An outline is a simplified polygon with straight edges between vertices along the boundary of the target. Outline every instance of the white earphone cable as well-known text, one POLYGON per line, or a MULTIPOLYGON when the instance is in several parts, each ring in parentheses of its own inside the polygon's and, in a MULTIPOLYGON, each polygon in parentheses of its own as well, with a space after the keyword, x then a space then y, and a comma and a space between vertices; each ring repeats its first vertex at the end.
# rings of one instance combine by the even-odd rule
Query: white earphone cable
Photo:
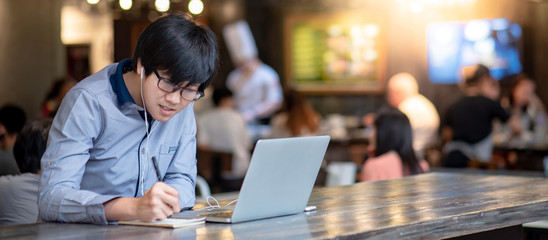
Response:
MULTIPOLYGON (((146 106, 143 94, 143 85, 144 71, 144 67, 142 67, 141 70, 141 74, 140 89, 140 93, 143 106, 144 110, 144 114, 146 133, 146 142, 145 157, 145 161, 143 161, 143 163, 148 162, 149 141, 149 126, 147 114, 146 106)), ((144 195, 144 169, 142 169, 141 188, 141 194, 144 195)))
POLYGON ((196 211, 201 211, 206 210, 210 211, 214 209, 219 208, 226 207, 238 201, 238 199, 236 199, 223 206, 222 207, 216 198, 212 196, 208 196, 206 200, 208 205, 208 206, 199 209, 193 210, 196 211), (213 201, 216 203, 214 204, 213 204, 209 201, 213 201))

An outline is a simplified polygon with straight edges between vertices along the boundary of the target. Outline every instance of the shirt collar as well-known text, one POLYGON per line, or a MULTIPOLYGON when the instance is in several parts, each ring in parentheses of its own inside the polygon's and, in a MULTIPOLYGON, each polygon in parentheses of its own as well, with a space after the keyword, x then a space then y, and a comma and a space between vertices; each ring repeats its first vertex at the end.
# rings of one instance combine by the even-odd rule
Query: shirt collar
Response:
POLYGON ((130 94, 124 81, 123 74, 129 71, 131 64, 131 59, 123 59, 118 65, 115 73, 111 75, 109 80, 113 90, 117 97, 118 103, 120 107, 127 103, 136 103, 130 94))

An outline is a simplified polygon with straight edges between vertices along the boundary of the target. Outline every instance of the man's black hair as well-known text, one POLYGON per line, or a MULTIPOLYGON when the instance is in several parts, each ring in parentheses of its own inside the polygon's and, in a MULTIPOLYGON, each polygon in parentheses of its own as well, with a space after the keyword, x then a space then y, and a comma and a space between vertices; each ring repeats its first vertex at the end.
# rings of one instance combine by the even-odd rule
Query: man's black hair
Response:
POLYGON ((216 37, 210 29, 198 25, 185 16, 177 14, 172 14, 160 18, 145 28, 141 33, 137 43, 132 61, 132 69, 136 71, 138 59, 145 68, 145 75, 150 75, 154 69, 167 71, 172 83, 179 85, 180 83, 188 81, 188 85, 199 85, 198 90, 202 92, 209 86, 216 71, 219 57, 216 37))

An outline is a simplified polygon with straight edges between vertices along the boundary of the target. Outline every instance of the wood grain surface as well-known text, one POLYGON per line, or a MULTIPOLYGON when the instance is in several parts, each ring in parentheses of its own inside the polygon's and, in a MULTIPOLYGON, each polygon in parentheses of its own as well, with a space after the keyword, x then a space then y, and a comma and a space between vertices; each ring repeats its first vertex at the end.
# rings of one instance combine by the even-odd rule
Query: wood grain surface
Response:
MULTIPOLYGON (((315 188, 308 204, 317 206, 318 211, 236 224, 222 224, 208 223, 200 226, 178 229, 169 229, 149 227, 106 225, 43 223, 5 227, 0 227, 0 239, 240 239, 331 239, 335 238, 370 239, 442 239, 497 229, 548 218, 548 180, 541 178, 471 174, 447 173, 429 173, 395 180, 361 183, 345 186, 315 188)), ((196 208, 205 206, 201 202, 196 208)), ((230 201, 225 199, 221 204, 230 201)))

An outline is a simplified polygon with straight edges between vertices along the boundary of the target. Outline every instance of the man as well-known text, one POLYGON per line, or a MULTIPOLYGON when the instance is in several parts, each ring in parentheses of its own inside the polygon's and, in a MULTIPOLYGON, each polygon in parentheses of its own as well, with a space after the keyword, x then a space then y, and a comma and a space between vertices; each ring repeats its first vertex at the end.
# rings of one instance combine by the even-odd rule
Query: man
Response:
POLYGON ((387 87, 387 99, 390 105, 397 108, 409 118, 412 127, 413 137, 413 147, 419 158, 424 158, 424 153, 425 149, 435 143, 438 138, 438 131, 440 123, 440 119, 437 111, 434 105, 425 97, 419 93, 417 83, 414 77, 408 73, 398 73, 389 79, 387 87))
POLYGON ((228 49, 233 62, 238 67, 230 73, 227 78, 227 87, 234 93, 236 106, 243 116, 247 123, 264 123, 265 119, 268 119, 280 108, 283 101, 283 94, 278 74, 269 66, 260 61, 255 44, 254 40, 248 25, 245 21, 238 21, 224 27, 223 32, 228 49))
POLYGON ((198 133, 197 137, 199 146, 204 149, 209 149, 217 151, 233 153, 231 171, 224 174, 234 178, 243 178, 249 166, 250 158, 251 137, 247 131, 246 124, 242 116, 234 107, 232 92, 226 88, 219 88, 214 91, 212 99, 215 107, 198 116, 198 133))
POLYGON ((462 69, 464 80, 461 85, 464 96, 450 106, 445 119, 443 130, 443 139, 448 142, 443 149, 445 155, 444 164, 445 167, 465 168, 470 160, 482 163, 488 163, 492 161, 493 145, 492 132, 493 124, 493 120, 497 119, 504 123, 508 122, 514 136, 522 131, 516 116, 512 116, 507 113, 496 99, 498 98, 500 89, 497 81, 491 76, 489 68, 481 64, 477 64, 473 66, 467 66, 462 69))
POLYGON ((41 218, 46 221, 79 222, 102 224, 113 221, 136 219, 143 221, 162 219, 184 208, 193 207, 195 199, 196 157, 196 125, 192 106, 194 101, 203 96, 203 91, 210 83, 217 67, 218 53, 215 35, 208 29, 200 26, 180 15, 167 15, 150 24, 139 36, 133 59, 127 59, 111 65, 83 80, 67 93, 60 106, 51 129, 47 149, 42 159, 42 169, 39 204, 41 218))

